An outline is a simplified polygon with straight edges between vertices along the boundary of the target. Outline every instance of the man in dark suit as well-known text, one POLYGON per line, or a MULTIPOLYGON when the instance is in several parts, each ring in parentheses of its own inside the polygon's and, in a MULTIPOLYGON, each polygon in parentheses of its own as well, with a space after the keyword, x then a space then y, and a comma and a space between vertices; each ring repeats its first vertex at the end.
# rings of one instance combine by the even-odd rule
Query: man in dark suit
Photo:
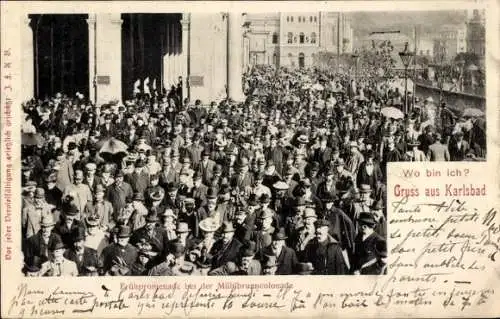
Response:
POLYGON ((105 117, 105 123, 101 125, 100 129, 100 133, 101 137, 106 138, 115 137, 117 132, 115 126, 112 122, 113 115, 111 114, 106 114, 105 117))
POLYGON ((132 188, 135 193, 141 193, 143 194, 146 189, 149 185, 149 175, 144 170, 145 162, 141 159, 137 159, 135 166, 134 172, 126 175, 125 180, 132 188))
POLYGON ((72 261, 76 263, 78 271, 79 276, 89 276, 99 268, 99 261, 96 249, 94 249, 84 246, 85 238, 85 231, 78 229, 72 235, 73 244, 70 248, 65 251, 64 256, 67 259, 72 261))
POLYGON ((231 182, 231 185, 235 185, 240 191, 244 190, 248 187, 249 187, 253 184, 253 180, 252 176, 249 172, 248 161, 249 160, 245 158, 241 158, 236 167, 238 174, 234 176, 231 182))
POLYGON ((66 247, 71 247, 72 241, 72 234, 79 229, 85 230, 86 228, 85 224, 81 221, 77 219, 79 214, 78 208, 74 204, 70 202, 66 202, 62 204, 62 219, 55 224, 54 231, 61 237, 62 241, 66 247))
POLYGON ((312 262, 315 270, 313 274, 322 275, 343 275, 347 274, 347 269, 342 252, 341 248, 337 240, 328 235, 330 224, 327 220, 318 220, 315 225, 316 227, 316 238, 310 241, 307 245, 304 252, 304 262, 312 262))
POLYGON ((379 275, 385 273, 387 248, 385 239, 375 232, 374 230, 377 224, 375 218, 372 213, 361 213, 357 221, 359 225, 360 232, 355 241, 355 252, 353 260, 353 266, 354 274, 360 274, 379 275))
POLYGON ((202 183, 202 174, 200 171, 196 171, 193 176, 193 185, 194 183, 192 190, 192 198, 194 198, 196 206, 198 207, 202 206, 206 199, 206 198, 208 187, 202 183))
POLYGON ((448 147, 449 152, 451 161, 463 161, 465 158, 469 150, 469 146, 468 142, 463 139, 463 135, 464 135, 462 131, 459 131, 454 134, 453 138, 450 139, 448 147))
POLYGON ((138 255, 138 249, 129 243, 130 235, 130 228, 127 226, 120 226, 117 235, 117 242, 109 245, 102 252, 100 258, 100 264, 102 265, 101 272, 103 274, 111 274, 116 275, 118 274, 125 275, 130 271, 130 267, 136 262, 138 255))
POLYGON ((313 161, 320 163, 321 167, 322 170, 328 162, 331 156, 331 148, 327 147, 327 141, 328 139, 326 135, 322 135, 320 139, 320 147, 315 150, 313 156, 313 161))
POLYGON ((270 147, 266 148, 264 152, 267 160, 272 160, 274 163, 278 172, 282 172, 283 159, 284 147, 280 145, 278 145, 277 141, 277 137, 273 135, 270 142, 271 142, 270 147))
POLYGON ((230 261, 234 261, 238 255, 240 248, 242 245, 238 239, 234 238, 235 230, 232 223, 227 221, 222 224, 221 229, 222 238, 217 241, 212 248, 211 255, 213 256, 212 261, 212 269, 217 268, 225 264, 230 261))
POLYGON ((202 177, 204 185, 209 185, 212 179, 214 167, 215 167, 215 163, 213 160, 209 159, 210 155, 209 151, 205 149, 202 153, 202 158, 196 170, 201 172, 203 179, 202 177))
POLYGON ((40 223, 41 228, 38 233, 32 236, 27 239, 23 251, 26 265, 40 267, 42 263, 43 263, 49 260, 48 249, 52 245, 57 242, 61 242, 60 236, 53 231, 55 223, 52 215, 47 215, 42 217, 41 224, 40 223))
POLYGON ((106 197, 111 204, 112 204, 115 215, 118 215, 121 211, 126 205, 127 198, 132 198, 133 194, 132 187, 127 183, 123 181, 124 177, 123 172, 119 169, 115 175, 115 182, 108 187, 106 197))
POLYGON ((362 184, 367 184, 374 188, 375 188, 377 180, 382 180, 383 178, 382 171, 378 163, 375 162, 374 157, 374 152, 370 150, 365 153, 365 161, 361 164, 356 177, 356 184, 358 188, 362 184))
POLYGON ((147 243, 151 246, 154 251, 159 252, 159 255, 163 255, 165 249, 164 245, 166 241, 165 242, 164 236, 166 235, 162 228, 157 225, 158 221, 159 221, 157 213, 154 209, 146 217, 146 225, 138 229, 133 232, 129 243, 139 248, 142 244, 147 243))
POLYGON ((275 255, 277 258, 276 262, 277 264, 277 269, 275 273, 277 275, 291 275, 295 273, 297 267, 298 261, 297 255, 294 250, 286 246, 285 241, 288 237, 287 237, 283 228, 282 227, 279 231, 273 234, 273 240, 271 246, 266 250, 269 250, 269 255, 275 255))

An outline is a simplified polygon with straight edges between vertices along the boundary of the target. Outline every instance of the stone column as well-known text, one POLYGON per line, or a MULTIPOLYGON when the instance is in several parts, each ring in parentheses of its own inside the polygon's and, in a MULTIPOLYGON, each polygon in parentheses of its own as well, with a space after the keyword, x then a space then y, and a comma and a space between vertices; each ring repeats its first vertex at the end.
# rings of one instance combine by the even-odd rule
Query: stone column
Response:
POLYGON ((189 60, 190 54, 189 50, 190 28, 190 13, 183 13, 181 22, 182 28, 182 56, 181 54, 182 60, 182 69, 181 74, 183 81, 183 98, 190 98, 188 78, 189 78, 189 60))
POLYGON ((88 24, 88 45, 89 51, 88 55, 89 65, 89 95, 88 97, 90 101, 95 102, 95 26, 96 20, 94 14, 88 14, 89 18, 86 20, 88 24))
POLYGON ((33 35, 33 31, 30 24, 31 20, 30 18, 26 17, 24 21, 22 37, 22 46, 23 50, 22 55, 22 83, 23 91, 22 101, 24 102, 33 98, 34 96, 34 56, 33 35))
MULTIPOLYGON (((97 104, 100 105, 108 102, 112 100, 117 100, 121 103, 122 95, 122 86, 121 57, 122 53, 121 46, 121 26, 123 22, 119 13, 111 14, 97 14, 96 34, 97 62, 97 76, 104 80, 110 80, 106 82, 97 83, 97 104)), ((128 88, 131 90, 134 88, 128 88)))
POLYGON ((245 100, 245 98, 242 87, 242 53, 243 49, 242 18, 242 14, 231 12, 228 15, 228 55, 227 59, 228 63, 228 77, 227 81, 228 91, 228 97, 236 101, 241 102, 245 100))

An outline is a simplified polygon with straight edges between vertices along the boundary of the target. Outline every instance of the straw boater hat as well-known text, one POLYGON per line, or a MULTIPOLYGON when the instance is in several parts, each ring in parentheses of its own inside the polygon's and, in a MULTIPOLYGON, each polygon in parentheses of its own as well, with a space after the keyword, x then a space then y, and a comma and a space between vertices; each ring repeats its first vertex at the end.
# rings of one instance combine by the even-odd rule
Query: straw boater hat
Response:
POLYGON ((164 218, 167 217, 173 217, 175 219, 177 217, 173 210, 169 208, 167 208, 162 215, 164 218))
POLYGON ((94 227, 99 225, 99 220, 97 216, 91 215, 89 217, 88 215, 85 219, 86 224, 91 227, 94 227))
POLYGON ((188 233, 190 230, 188 224, 184 222, 179 222, 176 229, 176 233, 188 233))
POLYGON ((219 227, 219 225, 215 219, 210 217, 203 220, 199 223, 199 227, 202 231, 207 232, 215 232, 219 227))
POLYGON ((362 193, 367 193, 372 191, 371 186, 367 184, 361 184, 359 188, 359 192, 362 193))
POLYGON ((273 184, 273 188, 275 188, 277 190, 288 190, 289 187, 287 183, 280 181, 277 182, 273 184))
POLYGON ((312 208, 306 208, 303 214, 303 218, 305 219, 310 218, 317 218, 317 216, 315 210, 312 208))
POLYGON ((54 219, 52 215, 43 215, 41 221, 40 226, 43 227, 50 227, 55 225, 54 219))
POLYGON ((301 135, 297 138, 297 140, 298 142, 302 144, 307 144, 309 142, 307 136, 303 134, 301 135))

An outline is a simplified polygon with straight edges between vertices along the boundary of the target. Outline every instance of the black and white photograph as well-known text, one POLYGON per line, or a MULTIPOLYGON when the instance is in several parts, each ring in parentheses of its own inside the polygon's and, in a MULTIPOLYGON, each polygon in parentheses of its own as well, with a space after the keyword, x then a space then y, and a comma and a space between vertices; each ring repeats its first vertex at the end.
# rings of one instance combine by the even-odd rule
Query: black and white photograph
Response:
POLYGON ((336 12, 332 6, 332 11, 305 12, 115 13, 44 14, 34 12, 22 17, 22 59, 21 192, 22 273, 29 277, 66 276, 178 276, 387 275, 387 162, 433 162, 486 161, 485 10, 336 12))

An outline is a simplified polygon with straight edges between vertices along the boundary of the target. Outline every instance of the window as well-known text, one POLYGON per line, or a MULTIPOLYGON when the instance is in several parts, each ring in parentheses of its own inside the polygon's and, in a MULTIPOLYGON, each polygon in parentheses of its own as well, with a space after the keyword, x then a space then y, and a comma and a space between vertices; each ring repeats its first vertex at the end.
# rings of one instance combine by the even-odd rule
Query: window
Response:
POLYGON ((272 42, 273 44, 277 44, 278 42, 278 35, 275 31, 272 36, 272 42))
POLYGON ((304 43, 305 36, 304 33, 301 32, 299 36, 299 41, 300 43, 304 43))
POLYGON ((317 21, 317 17, 315 15, 314 20, 315 24, 317 21))
POLYGON ((316 34, 317 33, 313 32, 311 34, 311 40, 310 42, 314 44, 315 42, 316 44, 316 34))
POLYGON ((305 67, 305 57, 304 53, 299 53, 298 62, 300 68, 301 68, 305 67))
POLYGON ((302 16, 301 18, 299 15, 298 20, 299 23, 302 22, 302 16))
POLYGON ((290 17, 290 22, 293 22, 294 20, 293 16, 290 17))
POLYGON ((291 17, 287 16, 287 22, 290 22, 290 18, 291 17))
POLYGON ((309 19, 312 24, 313 21, 313 17, 311 16, 310 15, 310 19, 309 19))
POLYGON ((293 35, 290 31, 287 35, 288 40, 287 41, 290 45, 293 41, 293 35))

